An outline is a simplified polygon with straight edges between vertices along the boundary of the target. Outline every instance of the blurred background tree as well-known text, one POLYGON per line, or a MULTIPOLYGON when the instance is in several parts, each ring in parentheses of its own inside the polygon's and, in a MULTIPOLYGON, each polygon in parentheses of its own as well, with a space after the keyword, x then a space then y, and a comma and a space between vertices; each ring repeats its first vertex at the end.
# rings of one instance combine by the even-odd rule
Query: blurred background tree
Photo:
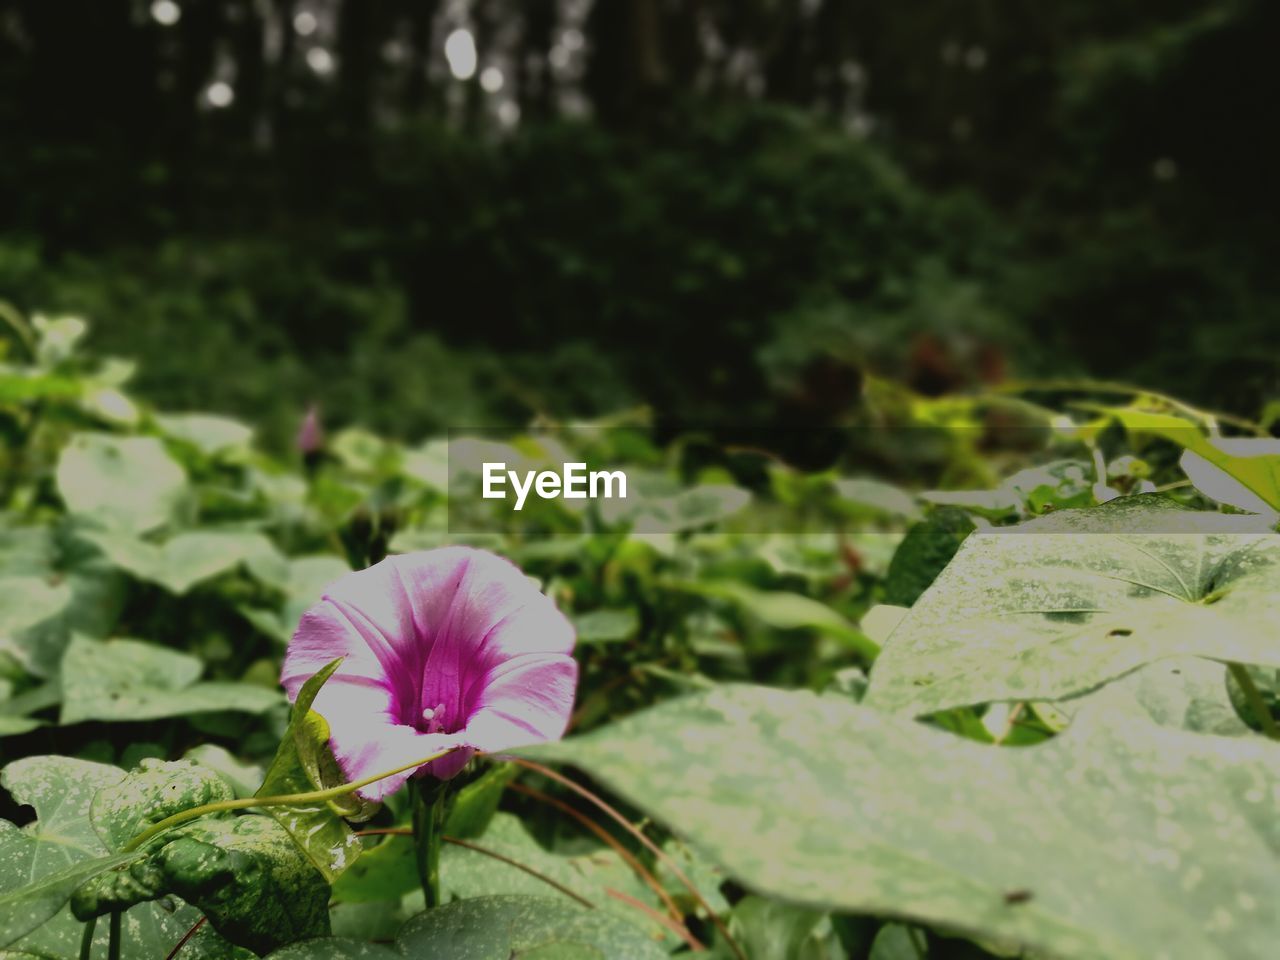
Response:
POLYGON ((605 412, 641 401, 684 423, 840 421, 854 410, 867 371, 896 376, 925 393, 968 388, 1018 373, 1124 378, 1252 415, 1280 389, 1280 286, 1276 278, 1274 147, 1267 132, 1278 89, 1270 58, 1280 9, 1264 0, 1106 2, 794 0, 0 0, 0 294, 24 309, 85 312, 102 347, 143 359, 140 388, 161 403, 247 413, 283 439, 311 400, 333 421, 356 421, 404 435, 455 426, 605 412))

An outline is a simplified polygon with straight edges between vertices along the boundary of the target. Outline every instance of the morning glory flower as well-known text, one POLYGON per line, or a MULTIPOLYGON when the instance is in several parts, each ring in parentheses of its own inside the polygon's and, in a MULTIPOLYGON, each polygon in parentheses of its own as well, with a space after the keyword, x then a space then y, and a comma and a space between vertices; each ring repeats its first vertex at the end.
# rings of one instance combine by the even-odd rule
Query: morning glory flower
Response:
POLYGON ((457 750, 418 769, 375 782, 358 792, 377 801, 398 789, 411 776, 429 774, 445 780, 457 774, 476 751, 493 752, 559 738, 567 728, 576 688, 577 666, 571 655, 575 637, 571 624, 546 595, 510 561, 485 551, 464 547, 447 547, 388 558, 367 569, 345 575, 329 586, 320 601, 303 616, 286 652, 281 681, 292 702, 307 679, 338 656, 346 659, 320 691, 312 707, 330 723, 332 752, 349 781, 361 779, 454 746, 457 750))

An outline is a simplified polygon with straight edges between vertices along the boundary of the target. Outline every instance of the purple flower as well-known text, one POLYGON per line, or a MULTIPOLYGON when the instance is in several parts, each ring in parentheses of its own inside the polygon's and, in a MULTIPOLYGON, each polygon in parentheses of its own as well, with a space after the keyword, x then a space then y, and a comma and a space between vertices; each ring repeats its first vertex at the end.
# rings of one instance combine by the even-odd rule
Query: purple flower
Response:
POLYGON ((318 407, 313 403, 308 409, 301 423, 295 439, 295 446, 298 451, 304 454, 310 454, 318 452, 323 445, 324 437, 320 419, 318 407))
MULTIPOLYGON (((449 547, 388 558, 367 569, 340 577, 302 618, 285 654, 281 682, 292 701, 305 681, 338 656, 346 659, 317 695, 313 708, 329 721, 333 754, 350 782, 454 746, 461 748, 416 770, 446 779, 456 775, 476 751, 492 752, 559 738, 568 725, 577 681, 577 666, 571 655, 575 638, 572 625, 512 562, 485 551, 463 547, 449 547)), ((359 793, 377 801, 398 789, 413 771, 374 782, 359 793)))

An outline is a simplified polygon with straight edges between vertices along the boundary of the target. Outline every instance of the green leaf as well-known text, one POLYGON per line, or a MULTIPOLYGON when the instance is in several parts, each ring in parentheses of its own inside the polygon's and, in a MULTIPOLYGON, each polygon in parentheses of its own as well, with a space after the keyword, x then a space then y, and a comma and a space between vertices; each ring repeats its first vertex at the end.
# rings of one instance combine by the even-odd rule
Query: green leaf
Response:
POLYGON ((578 644, 604 644, 624 641, 634 637, 638 627, 638 617, 633 609, 601 609, 578 615, 574 619, 578 644))
POLYGON ((0 648, 12 654, 25 669, 38 677, 51 678, 58 676, 62 657, 74 633, 100 637, 108 635, 118 620, 127 590, 126 580, 97 554, 91 557, 75 556, 66 570, 58 572, 72 593, 69 601, 57 614, 7 638, 0 634, 0 648))
POLYGON ((1059 460, 1044 465, 1027 468, 1010 476, 996 490, 954 491, 934 491, 924 494, 924 498, 936 504, 962 508, 992 521, 1009 520, 1021 515, 1037 516, 1052 510, 1094 505, 1092 466, 1085 461, 1059 460))
POLYGON ((598 910, 587 910, 561 898, 494 896, 457 901, 414 917, 401 932, 396 943, 400 952, 407 957, 438 957, 453 960, 508 960, 512 957, 546 960, 660 960, 668 953, 633 926, 598 910))
POLYGON ((63 699, 60 723, 69 724, 88 720, 131 721, 222 711, 261 713, 282 702, 278 692, 246 683, 196 682, 204 667, 197 657, 136 640, 120 639, 102 642, 76 636, 64 654, 62 670, 63 699))
POLYGON ((879 648, 856 627, 838 612, 823 603, 800 594, 781 591, 764 591, 755 589, 734 581, 723 580, 685 583, 679 584, 682 590, 727 600, 767 626, 778 630, 811 629, 840 640, 853 649, 870 657, 874 657, 879 648))
POLYGON ((269 960, 402 960, 403 955, 392 948, 345 938, 326 938, 309 940, 288 946, 270 954, 269 960))
MULTIPOLYGON (((1251 667, 1244 667, 1261 699, 1261 707, 1267 710, 1274 720, 1280 721, 1280 670, 1251 667)), ((1261 729, 1262 718, 1248 696, 1240 685, 1236 677, 1228 675, 1227 680, 1228 699, 1238 719, 1252 729, 1261 729)))
POLYGON ((928 954, 924 938, 919 932, 901 924, 890 923, 883 926, 877 933, 872 945, 868 960, 924 960, 928 954))
POLYGON ((1223 736, 1247 736, 1252 732, 1233 706, 1227 669, 1222 663, 1194 657, 1165 659, 1145 666, 1098 690, 1055 704, 1056 709, 1069 716, 1086 707, 1111 710, 1118 720, 1126 714, 1135 712, 1155 723, 1180 729, 1223 736))
POLYGON ((455 795, 445 828, 446 834, 464 839, 481 836, 489 826, 497 810, 505 788, 519 771, 514 764, 498 762, 480 776, 460 789, 455 795))
POLYGON ((233 792, 215 772, 201 767, 193 761, 166 761, 148 758, 118 782, 101 787, 91 803, 90 818, 96 833, 109 850, 120 851, 129 841, 149 827, 183 810, 233 798, 233 792))
MULTIPOLYGON (((0 895, 0 945, 12 944, 39 928, 57 915, 78 887, 87 880, 133 859, 133 855, 118 855, 83 860, 0 895)), ((15 827, 6 821, 0 821, 0 864, 6 865, 25 858, 25 848, 32 845, 23 841, 15 827)))
MULTIPOLYGON (((0 780, 16 802, 34 807, 38 819, 22 829, 0 820, 0 946, 10 945, 42 957, 77 957, 83 927, 64 906, 74 889, 90 877, 137 859, 135 855, 111 856, 90 823, 90 805, 97 790, 119 783, 126 775, 116 767, 64 757, 50 756, 22 759, 6 765, 0 780)), ((164 956, 198 918, 200 913, 176 900, 165 904, 145 904, 128 911, 124 919, 126 960, 150 960, 164 956)), ((98 956, 106 955, 107 925, 100 924, 95 940, 98 956)))
POLYGON ((0 577, 0 638, 6 638, 14 633, 35 625, 60 613, 71 600, 71 590, 65 583, 51 584, 40 577, 0 577))
POLYGON ((894 554, 887 571, 884 590, 884 602, 891 605, 912 606, 955 555, 964 539, 975 529, 974 523, 964 511, 953 507, 943 507, 933 511, 926 519, 912 526, 894 554))
MULTIPOLYGON (((573 856, 558 855, 543 848, 533 837, 518 818, 510 814, 498 813, 486 834, 476 842, 485 848, 531 868, 582 896, 597 909, 643 929, 650 938, 658 942, 668 937, 672 946, 680 942, 663 926, 654 922, 633 906, 623 902, 608 892, 613 889, 661 913, 662 906, 656 895, 615 852, 601 846, 573 856)), ((442 890, 445 898, 469 899, 491 895, 526 895, 561 899, 572 907, 574 903, 536 877, 479 852, 451 845, 443 849, 441 866, 442 890)))
POLYGON ((47 724, 43 721, 38 719, 0 714, 0 737, 16 736, 27 733, 47 724))
POLYGON ((72 900, 73 913, 83 921, 173 893, 199 908, 222 936, 261 955, 284 944, 329 933, 328 905, 329 886, 280 824, 267 816, 247 815, 224 819, 204 818, 166 833, 157 847, 127 869, 100 875, 79 886, 72 900))
MULTIPOLYGON (((336 784, 320 782, 321 758, 328 754, 328 726, 323 717, 311 710, 311 705, 322 686, 342 662, 338 659, 329 664, 306 682, 300 690, 293 707, 289 726, 261 786, 254 796, 269 796, 312 791, 336 784)), ((289 834, 324 878, 331 883, 361 854, 361 845, 337 810, 327 804, 318 804, 313 807, 271 807, 266 810, 289 834)), ((348 814, 360 813, 359 800, 352 800, 353 806, 342 807, 348 814)))
POLYGON ((705 484, 666 495, 651 495, 629 489, 627 498, 600 499, 594 502, 603 521, 608 525, 629 524, 635 533, 680 533, 717 523, 741 511, 751 500, 750 492, 739 487, 723 484, 705 484))
POLYGON ((410 836, 392 835, 365 851, 338 876, 333 885, 332 899, 336 903, 365 903, 383 900, 396 900, 420 888, 413 840, 410 836))
POLYGON ((1271 891, 1280 870, 1280 822, 1274 817, 1280 750, 1262 738, 1228 739, 1181 732, 1129 719, 1117 730, 1102 711, 1083 712, 1067 732, 1040 745, 1014 749, 984 745, 837 698, 758 687, 734 686, 662 705, 586 736, 522 751, 527 756, 573 763, 647 813, 673 827, 749 889, 814 909, 890 915, 1016 943, 1059 958, 1227 960, 1268 954, 1280 928, 1271 891))
POLYGON ((1004 700, 1056 700, 1083 692, 1161 658, 1191 655, 1275 666, 1280 665, 1280 536, 1259 532, 1255 518, 1189 511, 1157 496, 1121 498, 1094 509, 1063 511, 1002 532, 976 532, 893 633, 873 669, 867 703, 877 708, 919 715, 965 705, 1004 700))
POLYGON ((1280 510, 1280 454, 1274 453, 1274 441, 1259 438, 1251 443, 1251 438, 1230 439, 1224 440, 1207 436, 1193 423, 1180 417, 1135 409, 1098 407, 1098 411, 1117 420, 1130 432, 1151 434, 1169 440, 1227 474, 1273 510, 1280 510), (1253 453, 1250 446, 1264 452, 1253 453))
POLYGON ((151 437, 122 437, 98 433, 81 433, 74 436, 63 450, 56 471, 58 488, 70 512, 90 518, 97 526, 137 534, 160 527, 172 519, 187 491, 187 479, 184 471, 169 455, 159 440, 151 437))
POLYGON ((891 484, 868 478, 840 478, 831 481, 836 493, 843 501, 874 514, 913 521, 918 519, 920 511, 914 497, 907 492, 891 484))
POLYGON ((823 913, 752 895, 748 895, 736 904, 729 919, 729 929, 735 940, 751 960, 847 960, 847 955, 832 927, 829 918, 823 913))
POLYGON ((303 614, 319 600, 328 585, 351 570, 349 564, 338 557, 324 554, 291 558, 286 562, 284 578, 270 584, 282 591, 286 597, 281 611, 243 606, 240 611, 258 630, 286 644, 295 631, 303 614))
POLYGON ((283 562, 272 543, 261 534, 252 532, 208 531, 177 534, 159 546, 125 533, 106 531, 84 530, 79 535, 96 546, 114 565, 141 580, 157 584, 180 596, 197 584, 245 564, 283 562))
POLYGON ((252 428, 236 420, 221 416, 199 413, 160 415, 156 417, 157 426, 168 436, 191 445, 210 456, 232 449, 248 446, 253 436, 252 428))
POLYGON ((243 762, 224 748, 214 744, 201 744, 186 751, 185 758, 193 760, 202 766, 215 772, 233 790, 235 797, 251 797, 264 780, 264 769, 256 764, 243 762))

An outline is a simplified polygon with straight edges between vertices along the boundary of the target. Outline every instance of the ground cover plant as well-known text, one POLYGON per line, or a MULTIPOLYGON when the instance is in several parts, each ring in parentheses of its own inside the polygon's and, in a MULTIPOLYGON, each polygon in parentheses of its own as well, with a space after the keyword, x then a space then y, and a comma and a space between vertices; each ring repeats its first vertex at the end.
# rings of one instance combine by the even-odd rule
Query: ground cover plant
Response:
MULTIPOLYGON (((1233 959, 1270 956, 1280 932, 1280 728, 1280 450, 1261 425, 1199 410, 1169 397, 1095 382, 1007 384, 999 392, 928 399, 885 381, 863 383, 873 455, 839 455, 828 468, 800 470, 774 451, 681 434, 663 443, 640 415, 577 435, 584 461, 625 461, 654 493, 638 513, 544 501, 482 533, 451 532, 446 438, 392 439, 306 417, 290 456, 265 453, 249 426, 214 413, 156 410, 129 395, 132 364, 85 351, 83 320, 5 313, 0 394, 0 958, 40 958, 657 958, 674 955, 786 960, 990 957, 1233 959), (643 530, 644 511, 667 517, 662 533, 643 530)), ((493 441, 511 461, 554 457, 534 429, 493 441)))

